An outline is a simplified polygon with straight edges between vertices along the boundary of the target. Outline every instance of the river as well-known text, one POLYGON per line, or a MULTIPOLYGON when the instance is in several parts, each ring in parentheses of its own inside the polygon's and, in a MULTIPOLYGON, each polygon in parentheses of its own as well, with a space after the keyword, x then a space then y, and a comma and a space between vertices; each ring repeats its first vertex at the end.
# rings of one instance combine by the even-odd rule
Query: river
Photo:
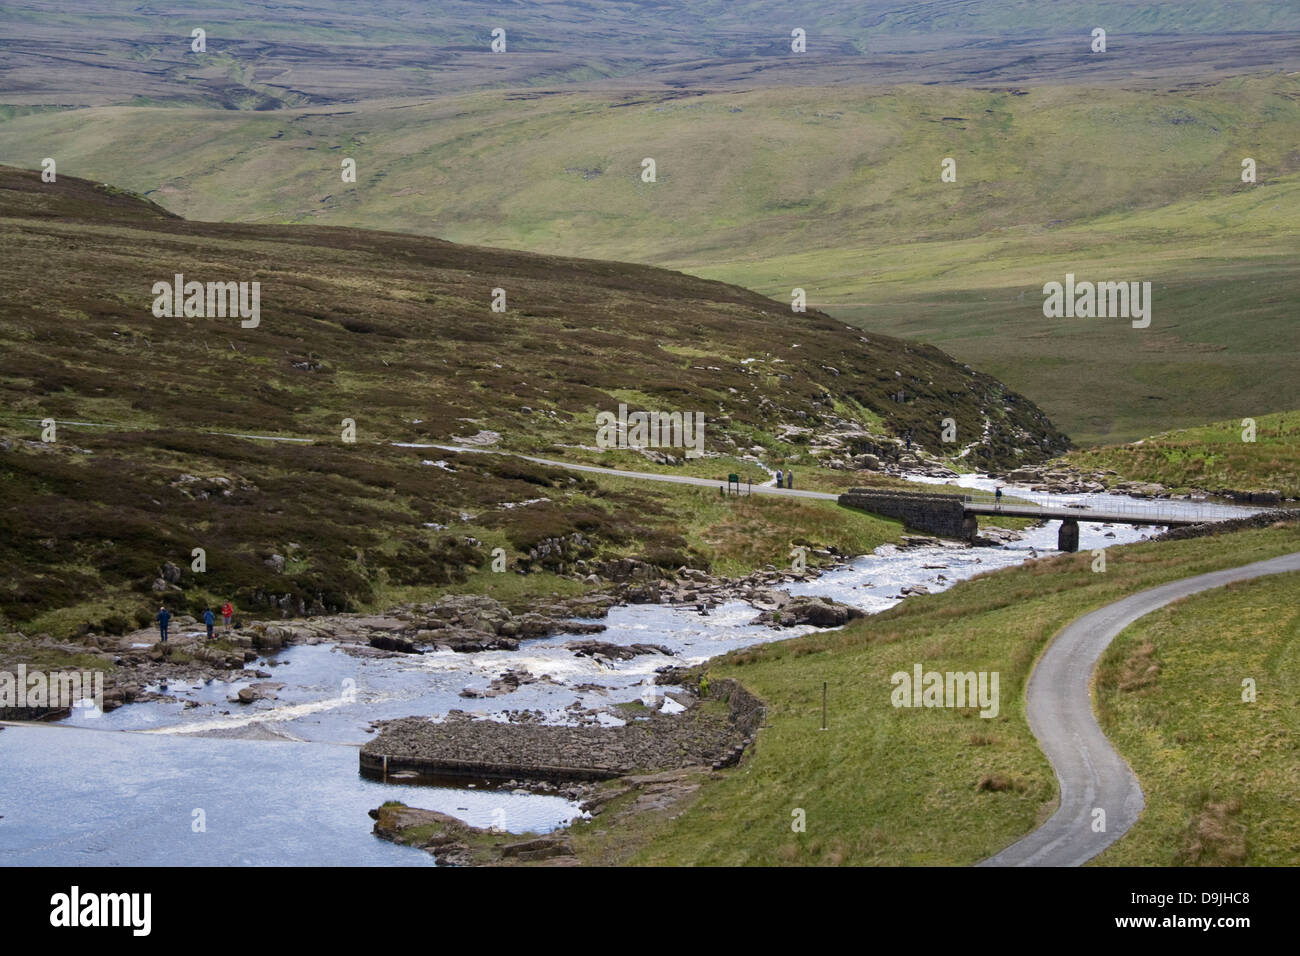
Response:
MULTIPOLYGON (((374 838, 365 812, 388 799, 447 813, 476 826, 498 826, 511 832, 545 832, 563 826, 580 813, 576 804, 559 796, 497 789, 419 786, 369 780, 358 774, 357 747, 370 737, 374 720, 420 714, 439 719, 454 708, 501 721, 509 710, 541 710, 553 721, 564 721, 574 700, 591 709, 643 697, 668 658, 652 654, 617 663, 577 656, 562 647, 572 634, 524 642, 516 652, 439 653, 378 659, 354 657, 336 645, 290 646, 267 663, 284 686, 276 700, 233 706, 226 699, 251 682, 174 684, 162 689, 179 701, 131 704, 106 714, 79 712, 59 724, 0 728, 0 863, 12 865, 430 865, 433 857, 374 838), (539 679, 499 698, 465 698, 461 689, 483 690, 506 669, 525 670, 539 679)), ((822 594, 876 614, 900 602, 900 588, 921 584, 934 593, 978 573, 1018 564, 1056 549, 1056 521, 1002 547, 883 547, 810 581, 788 586, 794 594, 822 594)), ((676 663, 697 663, 741 647, 795 636, 812 628, 777 630, 750 624, 757 611, 736 601, 708 612, 654 605, 619 606, 610 611, 601 640, 619 644, 654 643, 673 649, 676 663)), ((1157 530, 1080 522, 1080 551, 1140 540, 1157 530)), ((1040 494, 1006 485, 1016 497, 1066 504, 1080 496, 1040 494)), ((988 477, 964 476, 953 483, 984 490, 999 484, 988 477)), ((1161 510, 1203 506, 1161 500, 1161 510)))

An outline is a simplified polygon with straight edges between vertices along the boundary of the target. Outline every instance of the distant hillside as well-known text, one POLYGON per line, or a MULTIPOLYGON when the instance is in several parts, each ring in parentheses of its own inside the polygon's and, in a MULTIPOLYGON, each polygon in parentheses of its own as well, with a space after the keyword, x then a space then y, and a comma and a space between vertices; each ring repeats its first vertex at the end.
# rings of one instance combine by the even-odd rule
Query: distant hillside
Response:
POLYGON ((572 475, 502 457, 394 447, 387 443, 486 442, 486 447, 588 457, 597 443, 596 412, 629 409, 703 414, 706 454, 780 459, 795 450, 835 456, 899 448, 901 435, 933 454, 957 452, 940 440, 944 418, 952 418, 969 463, 991 468, 1044 459, 1063 451, 1068 442, 1030 401, 931 348, 864 333, 815 312, 802 314, 743 289, 653 268, 461 246, 433 239, 339 228, 254 226, 187 222, 108 186, 64 176, 47 185, 34 173, 0 167, 0 239, 9 253, 0 280, 0 524, 0 615, 18 623, 67 607, 70 621, 99 620, 103 588, 148 588, 164 560, 185 568, 196 539, 212 545, 214 572, 186 583, 264 603, 277 594, 294 606, 344 607, 373 598, 380 586, 446 585, 483 563, 485 552, 454 529, 499 536, 518 555, 549 537, 577 534, 593 539, 589 557, 612 545, 670 567, 698 559, 666 488, 611 492, 572 475), (154 285, 179 273, 189 282, 260 282, 259 325, 244 329, 239 318, 156 317, 154 285), (293 443, 255 443, 211 433, 282 435, 293 443), (60 422, 54 444, 40 441, 44 418, 60 422), (489 309, 497 288, 505 290, 508 312, 489 309), (355 422, 356 444, 343 443, 344 418, 355 422), (288 566, 267 570, 276 553, 288 566))
POLYGON ((1300 226, 1291 212, 1300 198, 1300 94, 1294 77, 1265 76, 1159 91, 1072 87, 828 87, 716 93, 488 93, 271 112, 162 108, 108 108, 31 114, 0 123, 0 153, 31 169, 52 155, 67 174, 100 177, 148 195, 187 218, 360 226, 432 234, 459 242, 656 264, 745 286, 784 302, 800 286, 814 305, 872 331, 931 343, 1032 398, 1079 443, 1116 442, 1234 414, 1253 415, 1300 406, 1299 342, 1289 306, 1300 294, 1300 226), (1156 298, 1153 325, 1142 332, 1106 322, 1044 319, 1041 287, 1071 272, 1096 278, 1151 280, 1156 298), (1257 160, 1258 183, 1241 183, 1241 157, 1257 160), (955 156, 958 182, 941 183, 939 162, 955 156), (357 184, 341 182, 341 158, 357 160, 357 184), (641 160, 656 158, 658 182, 641 182, 641 160))
POLYGON ((160 6, 125 0, 26 0, 0 5, 0 105, 201 105, 240 110, 274 110, 287 106, 348 103, 374 97, 442 95, 450 91, 529 86, 549 88, 636 85, 639 89, 740 88, 789 84, 915 82, 990 83, 1067 82, 1156 84, 1169 79, 1233 74, 1294 65, 1298 25, 1291 0, 965 0, 600 0, 516 0, 510 3, 451 0, 422 5, 398 0, 309 0, 288 6, 252 0, 160 6), (1089 55, 1092 29, 1108 30, 1109 63, 1089 55), (791 30, 806 30, 806 53, 790 56, 791 30), (491 30, 504 29, 508 47, 502 55, 490 52, 491 30), (191 50, 191 32, 206 30, 204 52, 191 50))

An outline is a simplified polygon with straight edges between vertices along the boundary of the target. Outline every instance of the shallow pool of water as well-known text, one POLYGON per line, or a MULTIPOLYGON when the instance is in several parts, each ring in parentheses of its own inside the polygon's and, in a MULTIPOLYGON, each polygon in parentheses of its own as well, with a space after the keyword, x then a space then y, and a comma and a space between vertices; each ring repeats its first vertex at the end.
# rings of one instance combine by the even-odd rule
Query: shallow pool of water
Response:
POLYGON ((109 732, 60 726, 9 726, 0 730, 0 861, 7 865, 409 865, 432 865, 432 857, 373 837, 367 812, 387 800, 399 799, 411 806, 442 811, 480 827, 498 826, 516 832, 549 830, 569 822, 577 810, 560 797, 447 788, 416 788, 370 781, 359 776, 355 747, 278 741, 232 740, 109 732))

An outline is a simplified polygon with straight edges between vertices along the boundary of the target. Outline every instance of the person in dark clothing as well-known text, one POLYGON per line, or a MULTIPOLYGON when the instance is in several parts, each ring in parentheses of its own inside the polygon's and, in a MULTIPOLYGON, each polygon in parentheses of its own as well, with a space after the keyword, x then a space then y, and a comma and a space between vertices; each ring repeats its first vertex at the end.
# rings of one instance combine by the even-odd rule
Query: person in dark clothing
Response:
POLYGON ((793 489, 793 474, 792 470, 787 470, 786 475, 786 489, 793 489))
POLYGON ((171 617, 165 606, 161 606, 156 618, 159 626, 161 638, 161 643, 167 643, 168 627, 171 617))
POLYGON ((210 608, 205 610, 203 617, 207 632, 207 640, 213 640, 214 631, 215 615, 210 608))
POLYGON ((1002 496, 1002 488, 998 486, 995 490, 995 495, 996 507, 1000 509, 1000 507, 1002 496))
POLYGON ((776 480, 776 487, 779 488, 783 487, 783 474, 782 470, 778 469, 775 476, 776 480))

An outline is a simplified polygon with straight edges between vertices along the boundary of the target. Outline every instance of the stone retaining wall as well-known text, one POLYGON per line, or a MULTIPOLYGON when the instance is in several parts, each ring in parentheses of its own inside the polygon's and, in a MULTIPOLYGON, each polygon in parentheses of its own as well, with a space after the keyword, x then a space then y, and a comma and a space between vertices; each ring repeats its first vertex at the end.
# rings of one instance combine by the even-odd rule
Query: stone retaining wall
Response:
POLYGON ((1204 523, 1173 528, 1153 538, 1155 541, 1187 539, 1256 528, 1263 528, 1279 522, 1300 520, 1300 510, 1275 510, 1260 513, 1244 518, 1204 523))
POLYGON ((765 706, 762 701, 750 692, 737 680, 726 678, 711 681, 708 697, 726 700, 730 708, 730 718, 742 735, 747 738, 752 738, 765 721, 765 706))
POLYGON ((965 509, 960 497, 949 495, 931 495, 873 489, 852 489, 837 499, 840 505, 902 520, 907 527, 943 537, 972 540, 972 524, 965 521, 965 509))

